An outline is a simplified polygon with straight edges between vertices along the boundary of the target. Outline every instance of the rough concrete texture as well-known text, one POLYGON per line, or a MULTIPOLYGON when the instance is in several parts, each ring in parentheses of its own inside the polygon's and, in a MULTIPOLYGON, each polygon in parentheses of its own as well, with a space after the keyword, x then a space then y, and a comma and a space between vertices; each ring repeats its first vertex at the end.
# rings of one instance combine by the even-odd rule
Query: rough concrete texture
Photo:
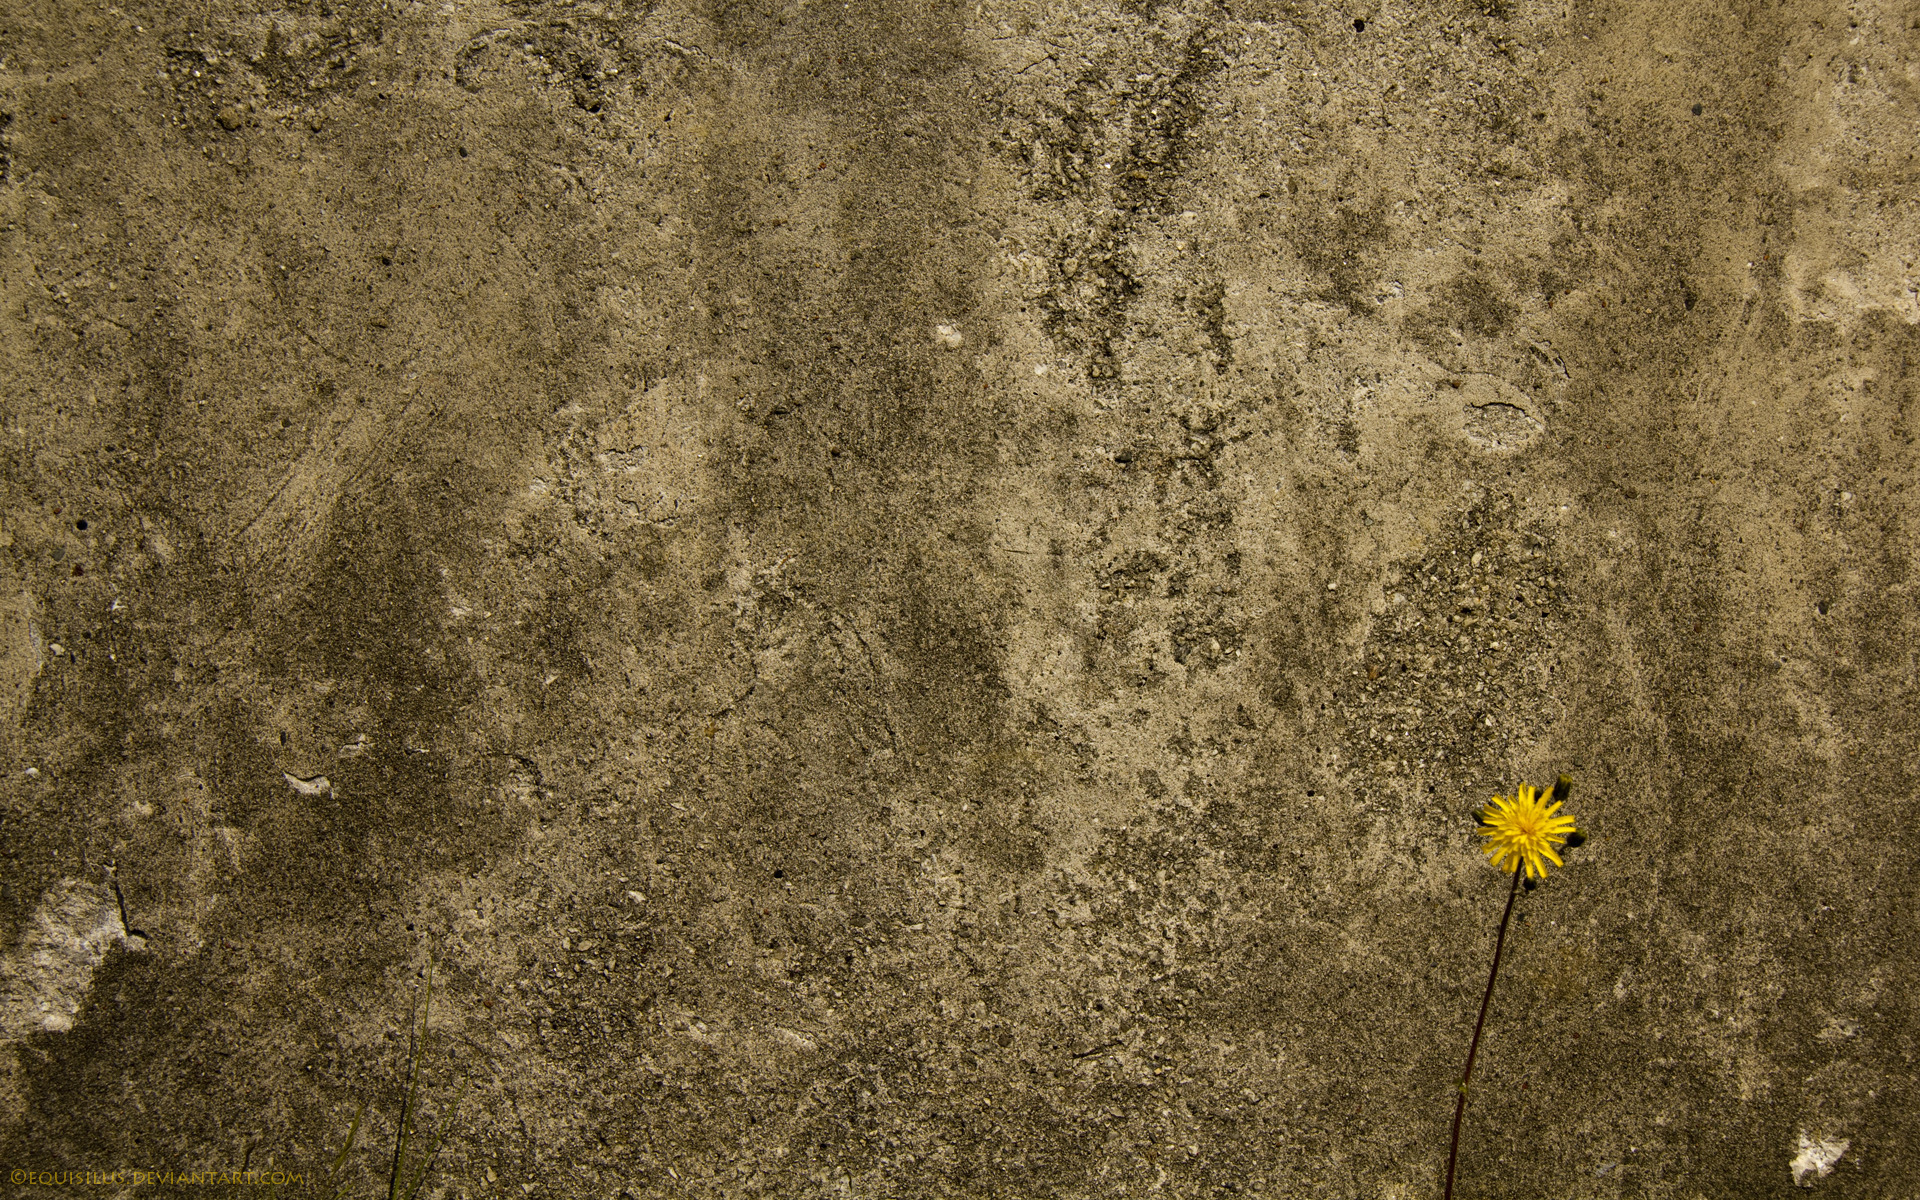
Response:
POLYGON ((780 0, 246 4, 9 0, 0 16, 0 345, 3 385, 0 1169, 326 1169, 363 1101, 350 1192, 384 1188, 408 1070, 410 1013, 435 962, 423 1126, 449 1132, 424 1194, 473 1197, 1438 1196, 1453 1097, 1507 885, 1476 849, 1475 805, 1566 769, 1589 845, 1519 906, 1461 1145, 1461 1197, 1917 1195, 1915 399, 1920 360, 1920 10, 1897 2, 1081 3, 780 0))

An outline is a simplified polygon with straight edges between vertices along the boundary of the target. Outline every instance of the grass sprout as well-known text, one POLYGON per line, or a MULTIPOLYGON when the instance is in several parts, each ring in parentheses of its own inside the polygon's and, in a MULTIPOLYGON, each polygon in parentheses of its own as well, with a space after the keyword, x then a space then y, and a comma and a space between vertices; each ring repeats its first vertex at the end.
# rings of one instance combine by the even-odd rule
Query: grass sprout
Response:
MULTIPOLYGON (((423 1101, 422 1076, 433 993, 433 963, 429 957, 421 1001, 410 1013, 407 1082, 386 1176, 386 1200, 416 1200, 436 1162, 470 1081, 462 1078, 450 1106, 443 1112, 431 1137, 426 1139, 419 1126, 423 1101), (425 1138, 425 1150, 420 1152, 419 1143, 425 1138)), ((343 1172, 357 1139, 368 1104, 363 1099, 356 1109, 342 1145, 323 1181, 321 1194, 328 1200, 342 1200, 349 1182, 343 1172)))

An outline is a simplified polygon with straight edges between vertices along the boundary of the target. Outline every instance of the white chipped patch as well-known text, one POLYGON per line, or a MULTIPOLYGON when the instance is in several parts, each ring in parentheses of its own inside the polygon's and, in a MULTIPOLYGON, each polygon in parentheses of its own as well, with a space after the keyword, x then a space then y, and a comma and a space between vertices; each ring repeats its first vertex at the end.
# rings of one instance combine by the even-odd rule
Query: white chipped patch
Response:
POLYGON ((115 900, 110 890, 67 877, 46 893, 21 937, 17 950, 0 963, 0 1042, 16 1042, 38 1031, 65 1032, 70 1028, 92 984, 94 972, 114 944, 133 945, 126 936, 115 900))
POLYGON ((940 324, 935 327, 935 340, 949 348, 958 348, 963 344, 964 338, 960 331, 951 325, 940 324))
POLYGON ((324 774, 304 779, 284 772, 283 777, 289 786, 297 793, 303 796, 315 797, 332 793, 330 781, 324 774))
POLYGON ((1798 1134, 1798 1152, 1789 1164, 1795 1186, 1806 1188, 1812 1186, 1812 1180, 1825 1177, 1850 1146, 1849 1139, 1831 1140, 1811 1137, 1804 1130, 1798 1134))
POLYGON ((1539 438, 1545 427, 1534 411, 1535 406, 1530 398, 1505 381, 1484 375, 1467 377, 1444 385, 1457 394, 1461 404, 1461 432, 1470 445, 1479 450, 1497 453, 1508 453, 1525 448, 1539 438))

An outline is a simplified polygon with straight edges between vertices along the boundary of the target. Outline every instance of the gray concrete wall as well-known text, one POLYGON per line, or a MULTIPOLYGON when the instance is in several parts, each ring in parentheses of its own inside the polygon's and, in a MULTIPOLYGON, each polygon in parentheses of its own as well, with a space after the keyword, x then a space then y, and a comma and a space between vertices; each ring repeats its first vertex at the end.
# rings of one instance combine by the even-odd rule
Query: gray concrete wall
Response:
POLYGON ((1920 10, 1878 3, 1161 3, 631 2, 176 4, 11 0, 0 14, 0 880, 0 1169, 325 1169, 363 1101, 352 1194, 383 1189, 408 1071, 408 1018, 431 957, 436 999, 420 1066, 427 1126, 449 1129, 427 1192, 469 1197, 1438 1196, 1452 1100, 1507 883, 1478 853, 1471 809, 1564 769, 1589 844, 1519 906, 1461 1145, 1462 1197, 1916 1195, 1914 404, 1920 360, 1920 10))

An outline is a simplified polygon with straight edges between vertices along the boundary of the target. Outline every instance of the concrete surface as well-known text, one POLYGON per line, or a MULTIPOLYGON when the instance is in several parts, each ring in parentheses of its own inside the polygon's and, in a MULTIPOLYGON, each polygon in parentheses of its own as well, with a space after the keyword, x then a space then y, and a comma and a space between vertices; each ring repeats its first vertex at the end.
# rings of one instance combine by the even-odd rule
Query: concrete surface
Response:
MULTIPOLYGON (((11 0, 0 10, 0 709, 0 1170, 295 1170, 315 1184, 365 1101, 350 1194, 383 1190, 428 957, 437 989, 421 1065, 426 1127, 449 1132, 424 1194, 469 1197, 1438 1196, 1452 1099, 1506 886, 1475 848, 1473 807, 1566 769, 1589 845, 1520 905, 1462 1141, 1461 1197, 1916 1196, 1915 412, 1920 353, 1920 12, 1909 3, 1037 3, 790 0, 109 5, 11 0)), ((187 1194, 165 1184, 79 1188, 100 1195, 187 1194)))

